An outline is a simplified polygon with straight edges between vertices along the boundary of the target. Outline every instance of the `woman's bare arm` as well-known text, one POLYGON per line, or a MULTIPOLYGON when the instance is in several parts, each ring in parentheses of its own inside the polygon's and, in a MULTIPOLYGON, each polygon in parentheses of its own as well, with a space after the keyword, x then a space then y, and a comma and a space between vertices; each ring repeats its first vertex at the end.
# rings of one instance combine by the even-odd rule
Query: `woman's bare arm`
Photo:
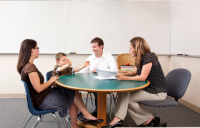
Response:
POLYGON ((45 82, 44 84, 40 84, 40 80, 39 76, 37 72, 32 72, 28 74, 29 77, 34 89, 39 93, 41 92, 50 86, 54 81, 58 79, 58 77, 51 77, 49 81, 45 82))
POLYGON ((125 76, 125 74, 121 75, 123 74, 118 74, 116 75, 119 81, 120 80, 126 80, 141 81, 145 81, 147 78, 150 72, 152 65, 152 63, 150 63, 143 65, 143 66, 142 70, 141 75, 139 75, 131 77, 125 76))
POLYGON ((123 73, 124 76, 133 76, 137 75, 137 68, 134 68, 134 70, 126 73, 123 73))

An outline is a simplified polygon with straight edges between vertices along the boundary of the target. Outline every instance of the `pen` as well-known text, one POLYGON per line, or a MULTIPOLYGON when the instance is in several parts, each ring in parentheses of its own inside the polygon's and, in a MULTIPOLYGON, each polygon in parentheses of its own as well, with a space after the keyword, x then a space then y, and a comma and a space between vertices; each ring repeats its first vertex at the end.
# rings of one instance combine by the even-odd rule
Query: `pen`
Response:
POLYGON ((70 54, 78 54, 75 52, 70 52, 70 54))
POLYGON ((189 56, 186 54, 176 54, 178 55, 185 56, 189 56))

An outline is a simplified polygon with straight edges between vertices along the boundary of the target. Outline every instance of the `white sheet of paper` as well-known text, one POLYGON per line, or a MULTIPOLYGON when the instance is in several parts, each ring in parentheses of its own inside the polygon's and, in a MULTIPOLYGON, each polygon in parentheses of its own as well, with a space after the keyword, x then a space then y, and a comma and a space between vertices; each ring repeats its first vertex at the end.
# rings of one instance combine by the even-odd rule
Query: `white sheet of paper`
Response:
POLYGON ((114 76, 108 77, 104 78, 106 77, 96 76, 94 77, 93 78, 101 80, 104 79, 118 79, 114 76))
POLYGON ((103 78, 108 78, 116 75, 114 74, 117 74, 117 72, 113 71, 102 70, 96 69, 98 76, 101 76, 103 78))

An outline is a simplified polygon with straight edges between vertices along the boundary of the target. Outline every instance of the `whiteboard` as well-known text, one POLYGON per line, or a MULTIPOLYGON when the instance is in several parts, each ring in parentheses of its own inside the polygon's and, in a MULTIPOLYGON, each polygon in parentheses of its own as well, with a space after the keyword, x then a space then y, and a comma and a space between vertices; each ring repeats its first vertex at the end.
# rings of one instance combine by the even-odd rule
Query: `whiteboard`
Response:
POLYGON ((88 54, 92 53, 91 45, 90 43, 93 38, 98 37, 102 38, 104 42, 104 51, 114 54, 125 53, 129 52, 129 42, 133 37, 140 36, 144 38, 150 46, 152 51, 158 54, 170 54, 170 43, 171 3, 170 1, 113 1, 104 1, 94 2, 96 1, 73 2, 67 1, 66 4, 66 52, 76 52, 82 54, 88 54))
POLYGON ((170 33, 171 11, 171 1, 93 1, 0 1, 0 53, 19 53, 20 44, 25 39, 33 39, 37 41, 40 48, 40 53, 54 54, 59 52, 63 52, 67 53, 72 52, 76 52, 80 54, 92 54, 90 41, 95 37, 99 37, 103 39, 105 44, 104 47, 104 51, 114 54, 127 53, 129 49, 129 42, 133 37, 140 36, 144 38, 150 46, 152 51, 158 54, 170 54, 170 33))
POLYGON ((0 49, 0 53, 19 53, 21 42, 25 39, 32 39, 36 40, 40 49, 40 53, 50 53, 65 52, 65 1, 0 1, 0 42, 1 46, 0 49))
POLYGON ((176 1, 172 2, 172 22, 171 49, 171 53, 174 54, 183 54, 196 55, 200 55, 200 1, 176 1))

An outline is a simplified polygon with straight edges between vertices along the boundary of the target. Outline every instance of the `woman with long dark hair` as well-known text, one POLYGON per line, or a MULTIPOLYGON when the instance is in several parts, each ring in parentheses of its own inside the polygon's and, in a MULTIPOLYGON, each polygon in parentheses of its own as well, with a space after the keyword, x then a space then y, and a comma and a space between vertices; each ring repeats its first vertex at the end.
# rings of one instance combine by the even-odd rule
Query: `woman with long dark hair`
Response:
POLYGON ((65 117, 67 114, 69 108, 69 112, 71 119, 71 127, 74 128, 80 128, 77 124, 77 117, 78 109, 80 110, 85 118, 84 119, 84 123, 92 123, 97 124, 103 122, 103 120, 102 119, 98 119, 90 114, 86 108, 78 92, 79 91, 76 91, 60 87, 51 88, 50 86, 51 86, 54 81, 58 79, 58 77, 51 77, 50 80, 44 83, 44 78, 40 71, 39 71, 33 63, 35 59, 39 57, 39 48, 36 41, 31 39, 25 39, 22 43, 20 49, 19 57, 18 61, 17 68, 18 71, 21 76, 21 79, 27 83, 30 93, 32 101, 34 107, 40 110, 54 109, 59 111, 60 118, 61 117, 65 117))
POLYGON ((150 126, 150 125, 155 123, 155 119, 153 115, 149 112, 140 104, 138 102, 142 101, 163 100, 167 97, 167 92, 166 83, 163 71, 157 57, 155 53, 151 52, 150 48, 144 39, 144 38, 140 37, 136 37, 130 40, 130 48, 129 52, 131 53, 131 57, 135 57, 136 64, 136 68, 132 71, 127 73, 121 74, 120 73, 116 75, 119 81, 120 80, 124 80, 143 81, 147 80, 151 82, 150 83, 147 87, 141 90, 130 92, 126 92, 118 93, 117 105, 116 106, 115 111, 115 115, 114 119, 110 122, 110 124, 106 126, 102 126, 102 128, 108 128, 119 127, 123 126, 123 121, 126 115, 127 111, 128 111, 132 118, 138 126, 145 127, 150 126))

